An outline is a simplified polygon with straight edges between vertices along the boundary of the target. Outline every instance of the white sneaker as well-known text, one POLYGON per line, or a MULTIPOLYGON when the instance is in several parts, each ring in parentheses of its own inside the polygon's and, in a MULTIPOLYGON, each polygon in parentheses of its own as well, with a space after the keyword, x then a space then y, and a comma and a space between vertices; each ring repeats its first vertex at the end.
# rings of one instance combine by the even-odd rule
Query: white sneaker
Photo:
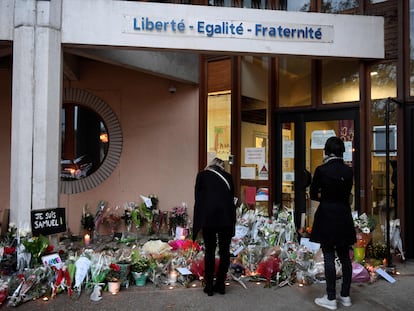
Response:
POLYGON ((336 299, 332 300, 329 300, 327 296, 327 295, 322 296, 324 297, 318 298, 317 298, 314 300, 315 304, 316 304, 322 307, 332 310, 336 310, 337 308, 337 303, 336 299))
POLYGON ((338 300, 343 306, 348 307, 352 306, 352 302, 350 297, 349 296, 347 297, 343 297, 339 295, 337 298, 338 300))

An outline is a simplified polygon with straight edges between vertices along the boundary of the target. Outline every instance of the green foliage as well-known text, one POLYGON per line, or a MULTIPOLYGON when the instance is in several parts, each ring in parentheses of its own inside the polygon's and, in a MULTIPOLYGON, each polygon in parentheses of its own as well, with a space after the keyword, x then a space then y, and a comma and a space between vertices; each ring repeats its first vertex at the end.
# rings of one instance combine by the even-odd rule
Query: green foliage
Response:
POLYGON ((150 259, 139 254, 140 253, 136 250, 134 250, 132 254, 132 260, 131 267, 131 271, 136 272, 145 272, 149 270, 151 266, 151 261, 150 259))
POLYGON ((46 250, 49 244, 48 240, 45 236, 41 235, 38 237, 32 237, 31 239, 27 240, 22 240, 22 243, 28 252, 37 260, 46 250))
POLYGON ((381 243, 375 243, 371 245, 368 245, 367 250, 367 257, 374 259, 382 260, 387 257, 387 246, 381 243))

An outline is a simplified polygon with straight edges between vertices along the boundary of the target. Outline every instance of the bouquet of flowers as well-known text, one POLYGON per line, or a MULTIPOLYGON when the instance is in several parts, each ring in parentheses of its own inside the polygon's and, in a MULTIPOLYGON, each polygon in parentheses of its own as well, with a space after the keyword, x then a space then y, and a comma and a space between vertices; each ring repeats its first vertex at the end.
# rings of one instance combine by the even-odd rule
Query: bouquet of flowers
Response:
POLYGON ((27 252, 31 254, 33 260, 32 261, 32 265, 34 265, 39 264, 39 260, 42 254, 43 254, 47 251, 49 246, 49 242, 47 238, 42 235, 38 236, 40 237, 33 237, 29 239, 25 239, 21 241, 27 252))
POLYGON ((121 270, 120 266, 114 263, 110 263, 109 268, 110 268, 106 276, 107 283, 108 282, 115 282, 120 281, 121 277, 121 270))
POLYGON ((82 228, 90 232, 92 232, 95 228, 95 217, 89 212, 88 205, 85 205, 83 209, 82 217, 81 220, 82 228))
POLYGON ((186 239, 188 240, 173 240, 167 243, 171 246, 173 252, 174 251, 178 254, 178 258, 182 261, 178 264, 184 266, 188 266, 196 255, 202 250, 202 249, 198 242, 190 239, 186 239))
POLYGON ((365 248, 371 241, 372 237, 372 232, 375 228, 376 224, 374 219, 366 214, 365 212, 358 217, 354 219, 354 225, 356 229, 356 234, 357 238, 356 247, 361 247, 365 248))
POLYGON ((119 208, 119 206, 116 206, 115 211, 111 211, 110 208, 107 210, 107 214, 104 216, 103 221, 105 223, 109 226, 113 234, 116 231, 119 226, 121 219, 121 217, 117 212, 119 208))
POLYGON ((124 222, 128 232, 130 231, 133 219, 132 216, 133 212, 135 208, 135 204, 134 202, 130 202, 124 205, 124 214, 122 217, 124 220, 124 222))
POLYGON ((111 259, 110 257, 102 253, 92 253, 91 256, 91 264, 90 268, 92 285, 103 285, 103 281, 104 282, 110 268, 109 269, 111 259))
POLYGON ((281 261, 279 257, 277 257, 269 256, 267 259, 260 262, 257 268, 257 273, 262 276, 266 279, 266 283, 265 287, 271 287, 271 280, 275 275, 276 277, 277 273, 281 271, 281 261))
POLYGON ((188 214, 187 213, 187 207, 186 203, 182 203, 182 205, 180 206, 173 207, 170 219, 170 225, 172 229, 177 227, 177 226, 181 227, 185 227, 187 223, 188 214))
POLYGON ((143 220, 145 220, 147 224, 148 228, 148 235, 150 235, 154 233, 154 227, 156 227, 156 224, 152 223, 154 222, 154 215, 159 214, 158 206, 159 200, 157 196, 153 194, 151 194, 147 197, 141 195, 143 202, 141 205, 141 212, 143 216, 143 220))
POLYGON ((95 228, 96 232, 99 228, 99 225, 103 222, 103 218, 107 208, 107 202, 102 200, 98 204, 96 213, 94 219, 95 224, 95 228))
POLYGON ((365 212, 358 217, 354 219, 354 225, 357 230, 358 231, 367 234, 371 233, 375 228, 376 224, 375 220, 372 217, 368 216, 365 212))

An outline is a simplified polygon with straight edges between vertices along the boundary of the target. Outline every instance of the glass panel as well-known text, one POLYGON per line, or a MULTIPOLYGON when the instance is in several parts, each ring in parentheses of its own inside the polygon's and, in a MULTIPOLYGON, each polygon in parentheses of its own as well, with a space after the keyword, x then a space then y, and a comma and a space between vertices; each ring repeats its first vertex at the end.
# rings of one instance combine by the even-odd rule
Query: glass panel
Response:
POLYGON ((311 60, 299 58, 279 58, 279 107, 287 107, 306 106, 311 105, 311 60))
MULTIPOLYGON (((372 152, 371 157, 372 183, 372 209, 373 215, 379 225, 386 225, 386 199, 387 195, 386 182, 386 134, 386 113, 388 110, 390 153, 389 172, 393 171, 392 165, 396 165, 397 147, 397 109, 396 104, 388 99, 390 97, 396 97, 397 92, 396 87, 396 66, 391 62, 386 64, 379 64, 371 67, 371 97, 372 101, 371 106, 372 152)), ((392 174, 390 174, 390 188, 388 194, 393 196, 390 202, 391 214, 391 220, 395 217, 395 208, 396 201, 396 185, 393 183, 392 174), (391 192, 394 187, 395 192, 391 192)), ((374 230, 374 240, 383 240, 380 230, 374 230)))
POLYGON ((397 90, 396 79, 397 71, 395 63, 382 63, 384 64, 379 64, 371 67, 371 99, 378 99, 392 97, 396 98, 397 94, 397 90))
POLYGON ((326 13, 335 13, 344 11, 350 9, 357 8, 359 5, 359 0, 322 0, 322 5, 321 12, 326 13))
POLYGON ((357 61, 327 60, 322 60, 322 103, 324 104, 346 102, 359 101, 359 66, 357 61))
MULTIPOLYGON (((329 121, 307 122, 306 125, 306 169, 313 175, 317 167, 323 163, 324 156, 324 147, 327 139, 332 136, 338 136, 345 142, 345 152, 343 156, 345 163, 352 167, 354 163, 353 159, 354 143, 354 120, 331 120, 329 121)), ((319 203, 314 201, 312 201, 308 210, 307 208, 307 224, 312 225, 313 223, 313 217, 319 203)), ((351 206, 354 210, 354 200, 351 206)), ((353 189, 351 193, 355 193, 353 189)))
POLYGON ((279 8, 280 10, 295 11, 310 11, 310 0, 280 0, 279 8))
POLYGON ((410 0, 410 51, 410 96, 414 96, 414 0, 410 0))
POLYGON ((231 64, 230 60, 223 60, 219 61, 213 61, 208 63, 208 89, 207 114, 207 162, 209 163, 214 157, 218 157, 224 161, 228 161, 231 149, 231 95, 230 84, 231 78, 230 74, 231 64))
POLYGON ((62 146, 61 175, 62 180, 77 180, 89 176, 99 168, 107 153, 109 144, 108 133, 103 121, 99 115, 93 111, 80 105, 65 104, 62 110, 62 146))
POLYGON ((294 209, 294 197, 295 165, 294 159, 295 157, 295 143, 294 139, 295 131, 294 122, 290 123, 283 123, 282 126, 282 205, 285 207, 294 209))
POLYGON ((268 100, 268 82, 269 60, 267 57, 243 56, 241 62, 241 148, 240 153, 241 155, 242 185, 244 180, 260 180, 265 182, 253 186, 242 189, 246 197, 245 200, 249 201, 254 198, 249 195, 255 193, 254 202, 246 202, 249 204, 255 203, 256 208, 263 214, 267 215, 268 211, 269 189, 267 181, 269 168, 268 163, 268 127, 269 123, 268 100))
POLYGON ((384 2, 389 0, 370 0, 370 3, 375 4, 375 3, 379 3, 384 2))

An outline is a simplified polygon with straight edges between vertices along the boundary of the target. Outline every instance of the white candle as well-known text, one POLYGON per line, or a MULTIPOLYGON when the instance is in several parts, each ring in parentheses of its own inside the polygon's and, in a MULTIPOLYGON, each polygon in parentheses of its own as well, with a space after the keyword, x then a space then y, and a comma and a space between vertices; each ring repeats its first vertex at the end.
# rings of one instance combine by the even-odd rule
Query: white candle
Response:
POLYGON ((177 272, 174 271, 170 273, 170 283, 176 283, 177 281, 177 272))
POLYGON ((89 234, 85 234, 84 239, 85 244, 87 247, 90 243, 90 235, 89 234))

